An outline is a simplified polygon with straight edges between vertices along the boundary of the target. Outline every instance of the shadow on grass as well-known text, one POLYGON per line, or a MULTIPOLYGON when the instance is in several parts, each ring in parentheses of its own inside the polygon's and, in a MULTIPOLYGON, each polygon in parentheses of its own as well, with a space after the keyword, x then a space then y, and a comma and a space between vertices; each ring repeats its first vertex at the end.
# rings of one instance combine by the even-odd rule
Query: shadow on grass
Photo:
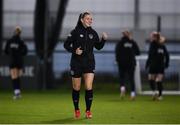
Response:
POLYGON ((86 118, 76 119, 72 117, 68 118, 60 119, 49 121, 43 121, 39 123, 46 124, 68 124, 75 123, 75 122, 84 120, 86 118))

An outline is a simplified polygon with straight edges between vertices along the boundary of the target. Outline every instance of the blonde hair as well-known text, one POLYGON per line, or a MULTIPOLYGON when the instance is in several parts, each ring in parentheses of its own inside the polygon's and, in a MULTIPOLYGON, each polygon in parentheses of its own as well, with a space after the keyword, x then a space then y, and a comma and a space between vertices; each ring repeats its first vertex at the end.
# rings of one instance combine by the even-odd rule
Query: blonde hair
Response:
POLYGON ((15 32, 14 30, 15 34, 20 35, 22 31, 22 28, 20 26, 16 26, 15 28, 15 32))
POLYGON ((159 42, 163 44, 164 42, 165 44, 166 38, 164 36, 160 36, 160 41, 159 42))
POLYGON ((132 35, 130 31, 126 29, 126 31, 125 29, 122 33, 124 37, 125 36, 129 38, 130 39, 132 39, 132 35))
POLYGON ((164 36, 163 36, 158 32, 155 31, 151 32, 150 36, 150 40, 153 41, 154 40, 158 40, 159 42, 159 43, 163 44, 166 40, 164 36))

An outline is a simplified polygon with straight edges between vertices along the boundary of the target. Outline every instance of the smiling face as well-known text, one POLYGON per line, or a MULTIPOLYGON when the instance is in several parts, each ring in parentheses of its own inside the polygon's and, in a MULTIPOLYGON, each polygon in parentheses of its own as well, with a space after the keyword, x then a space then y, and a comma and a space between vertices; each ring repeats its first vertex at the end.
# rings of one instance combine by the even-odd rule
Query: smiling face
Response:
POLYGON ((84 13, 82 16, 81 21, 84 27, 90 27, 92 23, 92 15, 89 13, 84 13))

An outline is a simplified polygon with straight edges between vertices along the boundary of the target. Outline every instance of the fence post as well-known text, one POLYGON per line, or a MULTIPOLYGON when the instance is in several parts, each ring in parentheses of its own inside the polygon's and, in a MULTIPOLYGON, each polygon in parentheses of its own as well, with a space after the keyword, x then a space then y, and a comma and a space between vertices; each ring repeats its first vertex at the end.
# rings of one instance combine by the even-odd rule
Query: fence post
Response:
POLYGON ((135 86, 137 94, 141 94, 142 90, 141 82, 141 78, 140 73, 141 75, 140 68, 140 63, 138 59, 137 58, 136 64, 134 76, 135 82, 135 86))

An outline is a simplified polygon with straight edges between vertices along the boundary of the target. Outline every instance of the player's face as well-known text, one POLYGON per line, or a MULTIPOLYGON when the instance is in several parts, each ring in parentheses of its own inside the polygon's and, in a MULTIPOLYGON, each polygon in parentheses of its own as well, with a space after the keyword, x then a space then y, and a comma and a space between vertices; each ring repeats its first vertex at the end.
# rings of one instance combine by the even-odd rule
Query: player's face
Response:
POLYGON ((21 29, 18 27, 17 26, 14 32, 15 35, 20 35, 21 33, 21 29))
POLYGON ((92 23, 92 15, 88 14, 87 15, 86 14, 84 18, 81 19, 83 20, 81 20, 84 26, 86 27, 90 27, 92 23))
POLYGON ((157 32, 153 31, 150 35, 150 40, 152 41, 156 40, 155 34, 156 36, 157 32))

